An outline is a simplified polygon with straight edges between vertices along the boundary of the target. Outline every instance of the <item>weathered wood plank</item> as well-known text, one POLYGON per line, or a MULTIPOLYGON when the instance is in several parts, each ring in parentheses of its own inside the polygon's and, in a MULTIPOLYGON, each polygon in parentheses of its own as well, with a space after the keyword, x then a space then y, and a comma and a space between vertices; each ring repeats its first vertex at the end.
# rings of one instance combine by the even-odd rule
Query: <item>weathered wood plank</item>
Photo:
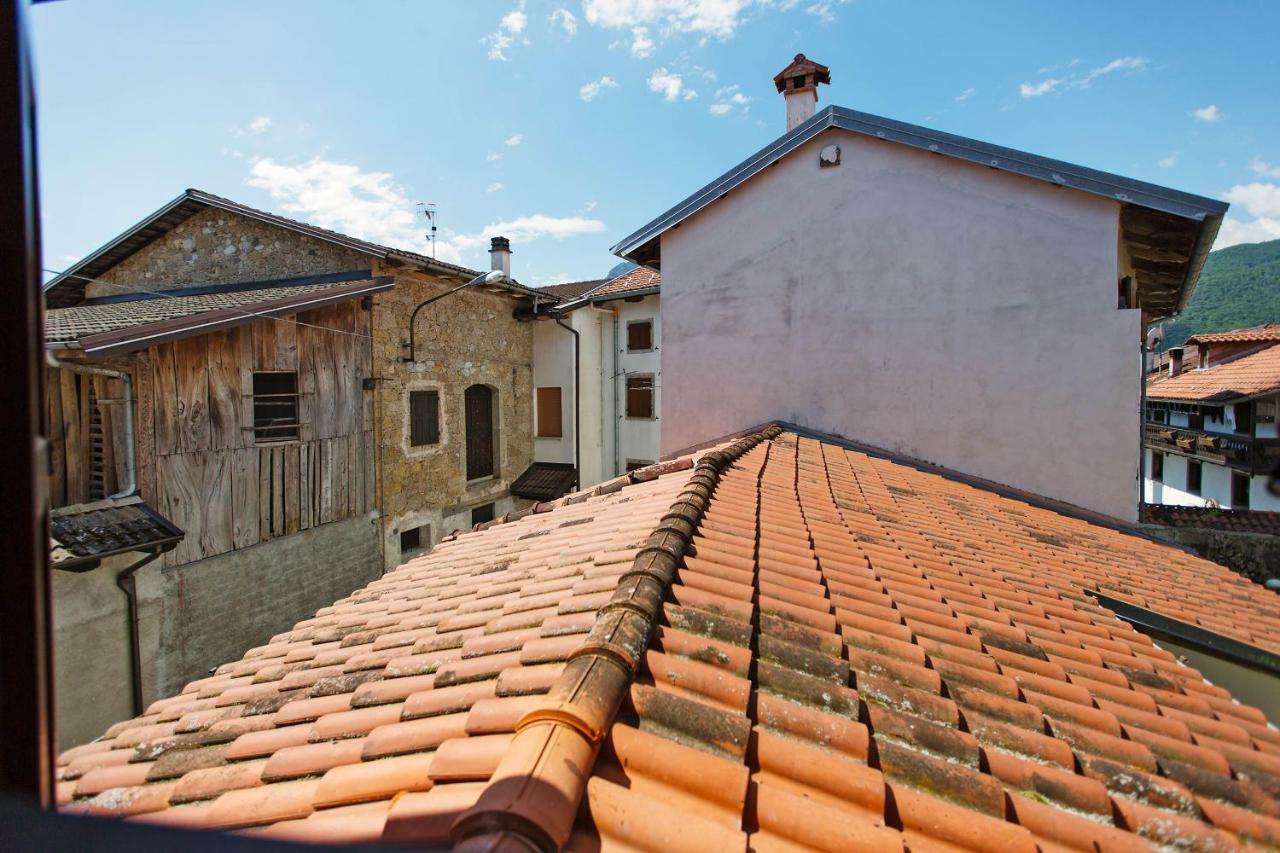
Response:
POLYGON ((259 457, 259 525, 260 529, 259 536, 260 541, 267 541, 273 538, 271 532, 271 511, 272 507, 271 494, 272 479, 271 464, 272 460, 270 448, 261 448, 257 450, 259 457))
POLYGON ((299 529, 309 529, 313 524, 312 507, 311 444, 304 442, 299 445, 299 509, 299 529))
POLYGON ((214 332, 208 335, 207 351, 210 448, 216 450, 234 449, 244 446, 244 438, 241 431, 242 419, 241 373, 240 368, 240 336, 242 327, 214 332))
POLYGON ((299 446, 294 443, 283 448, 284 464, 284 474, 283 481, 285 530, 286 534, 292 534, 298 532, 300 528, 299 498, 300 494, 300 459, 299 446))
POLYGON ((272 536, 277 537, 285 535, 287 530, 285 511, 285 470, 284 447, 278 446, 271 448, 272 458, 272 489, 271 493, 272 507, 272 536))
POLYGON ((173 551, 173 564, 181 564, 198 560, 203 556, 202 544, 205 540, 205 524, 206 518, 202 505, 204 501, 203 490, 204 481, 203 454, 173 454, 160 457, 157 474, 164 499, 162 513, 186 533, 185 538, 173 551))
POLYGON ((328 523, 334 520, 334 457, 331 439, 325 439, 317 442, 321 452, 320 491, 320 523, 328 523))
POLYGON ((207 557, 232 551, 234 544, 234 524, 232 480, 232 457, 230 453, 212 451, 198 454, 203 457, 201 468, 201 498, 203 521, 200 545, 202 556, 207 557))
POLYGON ((179 448, 182 452, 200 452, 210 449, 208 346, 208 336, 199 336, 174 342, 174 362, 178 382, 179 448))
POLYGON ((47 368, 47 373, 45 390, 50 453, 49 468, 50 499, 53 507, 57 508, 67 505, 67 487, 66 450, 62 409, 61 371, 54 368, 47 368))
POLYGON ((338 383, 337 379, 338 355, 337 334, 315 330, 316 334, 312 339, 315 352, 315 377, 314 436, 318 439, 331 439, 336 435, 335 418, 343 402, 338 397, 338 383))
POLYGON ((76 374, 69 371, 60 371, 60 391, 66 466, 66 504, 73 505, 87 501, 89 476, 88 467, 88 450, 85 432, 82 428, 81 417, 80 394, 76 374))
POLYGON ((176 453, 180 450, 179 427, 179 392, 173 344, 165 343, 152 349, 152 364, 154 375, 154 435, 155 453, 160 456, 176 453))
MULTIPOLYGON (((317 362, 316 339, 318 335, 329 334, 307 325, 297 327, 298 351, 298 377, 300 437, 304 442, 316 439, 315 425, 318 403, 316 398, 317 386, 317 362)), ((299 320, 309 324, 316 324, 320 312, 312 311, 298 315, 299 320)))
POLYGON ((155 505, 158 499, 155 472, 156 449, 155 436, 155 388, 153 363, 144 353, 131 366, 133 373, 136 399, 135 414, 136 457, 138 468, 138 480, 142 498, 155 505))
POLYGON ((121 381, 103 376, 96 376, 91 378, 95 388, 101 433, 101 452, 102 456, 101 471, 103 483, 103 498, 119 491, 116 446, 116 434, 122 431, 116 428, 116 421, 121 405, 121 381))
POLYGON ((259 450, 251 447, 234 450, 232 460, 232 490, 233 546, 238 549, 257 544, 260 540, 259 494, 260 490, 259 471, 259 450))

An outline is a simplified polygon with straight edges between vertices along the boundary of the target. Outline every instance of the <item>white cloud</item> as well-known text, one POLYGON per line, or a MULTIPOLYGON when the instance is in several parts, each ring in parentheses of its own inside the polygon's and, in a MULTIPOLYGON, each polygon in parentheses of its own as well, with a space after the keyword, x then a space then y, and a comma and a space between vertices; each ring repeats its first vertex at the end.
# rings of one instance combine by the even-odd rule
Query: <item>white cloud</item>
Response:
POLYGON ((616 88, 618 84, 612 77, 606 75, 595 81, 590 82, 580 87, 579 91, 579 95, 582 100, 586 102, 591 102, 604 88, 616 88))
MULTIPOLYGON (((1063 89, 1087 89, 1099 78, 1121 71, 1135 72, 1145 69, 1150 63, 1149 58, 1138 56, 1127 56, 1115 59, 1084 74, 1073 74, 1069 76, 1048 78, 1037 83, 1022 83, 1019 87, 1019 94, 1024 98, 1037 97, 1063 89)), ((1073 61, 1064 67, 1073 67, 1077 61, 1073 61)), ((1043 74, 1048 69, 1040 69, 1043 74)))
POLYGON ((248 127, 249 133, 257 135, 267 132, 271 128, 272 121, 270 117, 265 115, 260 115, 253 118, 250 122, 248 127))
POLYGON ((591 200, 584 203, 583 207, 583 211, 588 213, 595 209, 597 202, 593 200, 591 200))
MULTIPOLYGON (((412 200, 388 172, 365 171, 355 164, 335 162, 317 157, 304 163, 292 165, 265 158, 254 161, 247 179, 248 185, 267 191, 283 212, 318 226, 377 243, 411 251, 425 252, 430 248, 425 237, 426 224, 416 212, 412 200)), ((441 239, 436 245, 436 254, 442 260, 460 264, 461 256, 457 247, 441 239)))
POLYGON ((525 243, 544 238, 560 240, 581 235, 601 233, 607 229, 602 221, 578 216, 555 217, 544 214, 534 214, 506 221, 491 223, 477 234, 455 234, 450 236, 450 243, 462 250, 469 250, 487 246, 490 238, 494 236, 506 236, 514 243, 525 243))
POLYGON ((522 36, 527 24, 527 17, 524 12, 524 0, 519 0, 516 7, 501 17, 498 29, 481 39, 481 43, 489 46, 487 55, 490 60, 505 62, 511 61, 506 52, 518 41, 526 46, 530 43, 527 37, 522 36))
POLYGON ((1159 167, 1167 169, 1175 166, 1178 158, 1176 153, 1172 153, 1158 160, 1159 167))
POLYGON ((1274 166, 1264 161, 1259 157, 1255 157, 1251 164, 1251 169, 1260 176, 1267 177, 1280 178, 1280 166, 1274 166))
POLYGON ((652 54, 655 46, 649 35, 648 27, 639 26, 632 29, 632 41, 630 47, 630 52, 633 57, 640 58, 646 58, 652 54))
POLYGON ((523 135, 521 133, 517 133, 503 141, 505 146, 512 147, 520 145, 523 139, 523 135))
POLYGON ((584 13, 587 21, 593 25, 613 29, 630 29, 637 26, 657 26, 668 33, 691 33, 723 39, 731 37, 742 21, 744 12, 751 0, 584 0, 584 13))
POLYGON ((977 92, 976 88, 971 87, 966 89, 954 98, 955 101, 962 104, 971 99, 977 92))
POLYGON ((730 86, 720 88, 714 94, 715 102, 708 108, 712 115, 726 115, 735 107, 741 107, 744 113, 748 111, 747 105, 751 102, 752 98, 741 93, 739 85, 735 84, 730 86))
POLYGON ((1208 123, 1214 123, 1220 121, 1223 116, 1217 105, 1210 105, 1196 109, 1191 113, 1196 121, 1208 123))
POLYGON ((550 18, 552 25, 561 27, 567 36, 571 38, 576 34, 578 26, 577 19, 568 9, 560 8, 554 11, 550 18))
POLYGON ((488 193, 492 193, 497 192, 503 189, 504 185, 499 182, 494 182, 489 184, 485 191, 488 193))
POLYGON ((502 160, 504 155, 499 152, 492 152, 487 155, 486 160, 488 162, 496 162, 502 160))
POLYGON ((664 99, 669 102, 673 102, 679 99, 689 100, 697 96, 696 91, 684 88, 684 84, 681 74, 670 72, 667 68, 663 67, 653 71, 646 82, 650 90, 663 95, 664 99))
POLYGON ((1235 205, 1241 206, 1254 218, 1251 222, 1228 216, 1224 221, 1214 245, 1215 249, 1242 243, 1265 241, 1280 238, 1280 184, 1254 182, 1249 184, 1236 185, 1223 194, 1223 198, 1235 205))

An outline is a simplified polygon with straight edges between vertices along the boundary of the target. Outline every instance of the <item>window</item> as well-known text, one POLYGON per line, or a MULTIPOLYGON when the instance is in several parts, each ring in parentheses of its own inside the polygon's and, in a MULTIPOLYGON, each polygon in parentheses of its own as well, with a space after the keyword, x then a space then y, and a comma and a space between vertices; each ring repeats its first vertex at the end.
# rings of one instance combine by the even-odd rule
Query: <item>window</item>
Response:
POLYGON ((425 542, 430 543, 430 528, 428 524, 400 531, 400 552, 402 556, 421 549, 425 542))
POLYGON ((644 352, 653 350, 653 324, 651 319, 641 321, 632 321, 627 324, 627 352, 644 352))
POLYGON ((1187 464, 1186 487, 1186 491, 1191 494, 1198 495, 1201 493, 1201 463, 1197 461, 1188 460, 1187 464))
POLYGON ((253 377, 253 424, 255 441, 259 443, 294 441, 299 439, 299 411, 296 372, 254 372, 253 377))
POLYGON ((1164 475, 1164 454, 1152 451, 1151 460, 1151 479, 1155 482, 1162 482, 1164 475))
POLYGON ((560 387, 541 387, 536 389, 537 430, 536 435, 540 437, 551 437, 558 438, 563 436, 562 411, 562 396, 560 387))
POLYGON ((1231 509, 1250 509, 1250 476, 1239 472, 1232 472, 1232 486, 1231 509))
POLYGON ((1234 409, 1234 417, 1235 423, 1234 430, 1236 434, 1252 435, 1254 419, 1253 416, 1253 403, 1243 403, 1235 404, 1234 409))
POLYGON ((490 503, 475 507, 471 511, 471 520, 472 526, 482 523, 494 520, 495 516, 495 503, 490 503))
POLYGON ((494 419, 494 391, 486 385, 474 385, 467 388, 464 394, 466 461, 466 480, 472 480, 493 476, 495 472, 494 457, 495 430, 494 419))
POLYGON ((652 375, 627 376, 626 383, 626 418, 651 419, 655 417, 654 408, 654 381, 652 375))
POLYGON ((1201 413, 1188 414, 1188 428, 1196 430, 1204 430, 1204 415, 1201 413))
POLYGON ((1168 423, 1168 414, 1167 410, 1157 409, 1152 412, 1151 420, 1155 423, 1164 424, 1168 423))
POLYGON ((440 440, 439 419, 439 393, 435 390, 410 391, 409 400, 410 436, 410 447, 438 444, 440 440))
POLYGON ((627 459, 625 467, 626 472, 629 472, 655 464, 651 461, 647 460, 627 459))

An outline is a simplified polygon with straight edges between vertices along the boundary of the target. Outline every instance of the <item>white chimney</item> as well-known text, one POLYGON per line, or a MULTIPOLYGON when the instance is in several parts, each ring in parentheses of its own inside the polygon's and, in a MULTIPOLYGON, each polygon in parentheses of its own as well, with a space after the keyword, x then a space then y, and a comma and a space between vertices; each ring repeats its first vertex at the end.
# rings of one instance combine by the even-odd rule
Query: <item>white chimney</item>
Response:
POLYGON ((783 94, 786 108, 786 128, 788 132, 809 119, 814 115, 817 99, 817 85, 830 83, 830 73, 827 67, 809 60, 802 54, 797 54, 792 63, 774 77, 775 86, 778 92, 783 94))
POLYGON ((1184 351, 1182 347, 1174 347, 1169 349, 1169 377, 1177 377, 1182 371, 1184 351))
POLYGON ((511 277, 511 252, 509 239, 505 237, 499 236, 492 238, 490 251, 491 261, 491 270, 501 271, 509 281, 511 277))

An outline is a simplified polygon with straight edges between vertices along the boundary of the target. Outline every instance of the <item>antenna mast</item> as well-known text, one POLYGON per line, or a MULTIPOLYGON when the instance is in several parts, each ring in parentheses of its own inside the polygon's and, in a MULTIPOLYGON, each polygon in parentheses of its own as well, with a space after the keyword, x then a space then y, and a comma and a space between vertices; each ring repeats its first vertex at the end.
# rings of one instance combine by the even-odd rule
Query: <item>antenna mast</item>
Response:
POLYGON ((430 257, 435 260, 436 254, 437 220, 438 213, 436 204, 428 202, 424 203, 420 202, 417 206, 421 208, 424 215, 429 225, 429 230, 426 237, 430 245, 430 257))

